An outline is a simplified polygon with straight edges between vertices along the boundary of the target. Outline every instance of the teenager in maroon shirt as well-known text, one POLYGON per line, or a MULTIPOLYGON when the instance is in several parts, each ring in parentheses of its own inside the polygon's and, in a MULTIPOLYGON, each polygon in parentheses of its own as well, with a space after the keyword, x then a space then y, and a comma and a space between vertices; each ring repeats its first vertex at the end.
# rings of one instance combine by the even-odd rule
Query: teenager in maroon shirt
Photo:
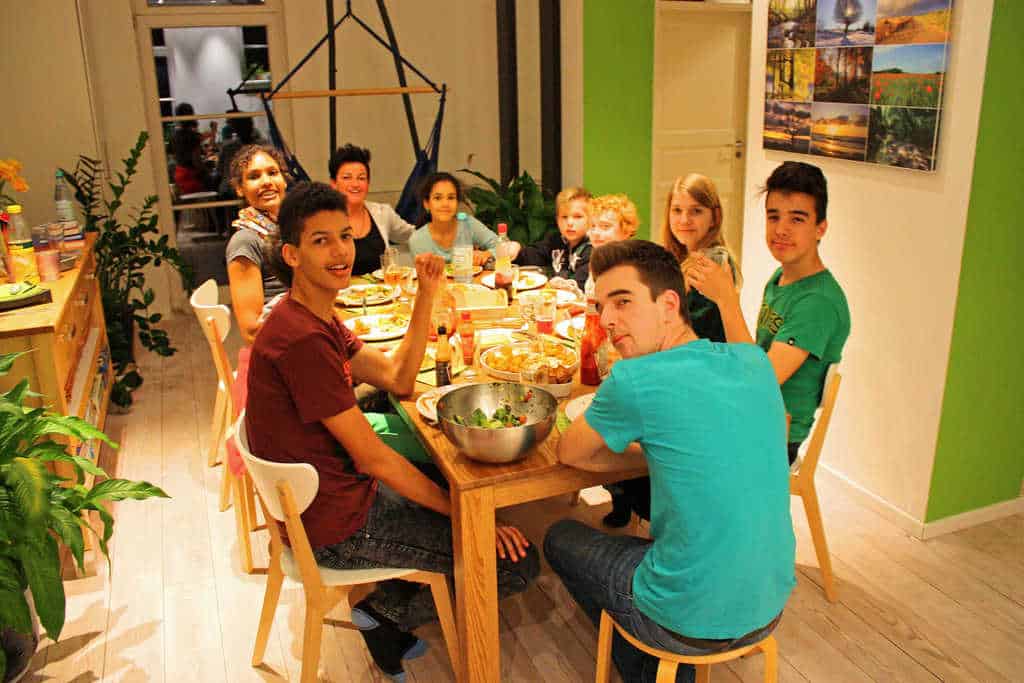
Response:
MULTIPOLYGON (((312 463, 320 477, 320 489, 302 518, 318 564, 333 568, 405 567, 454 574, 449 495, 408 461, 381 441, 357 406, 352 386, 362 381, 399 395, 411 395, 426 346, 433 299, 445 271, 443 258, 423 253, 415 258, 419 287, 408 331, 393 359, 362 343, 335 317, 334 304, 338 290, 349 285, 355 249, 342 195, 323 183, 303 183, 290 190, 279 211, 279 241, 272 244, 270 259, 290 291, 270 314, 254 342, 249 369, 246 426, 253 454, 271 461, 312 463)), ((423 653, 426 646, 408 631, 437 617, 428 587, 390 580, 353 608, 353 620, 358 624, 377 665, 395 681, 405 679, 401 661, 423 653)), ((517 528, 497 527, 498 589, 502 597, 524 590, 539 571, 538 553, 517 528)))

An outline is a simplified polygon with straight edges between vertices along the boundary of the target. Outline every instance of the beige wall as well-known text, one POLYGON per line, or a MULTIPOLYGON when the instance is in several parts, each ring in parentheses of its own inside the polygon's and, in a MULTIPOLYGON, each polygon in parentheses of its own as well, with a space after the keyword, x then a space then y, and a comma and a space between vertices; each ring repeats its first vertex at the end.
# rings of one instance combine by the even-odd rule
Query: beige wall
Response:
POLYGON ((23 174, 30 187, 28 192, 16 195, 31 225, 54 219, 53 191, 55 170, 59 167, 72 168, 79 153, 96 156, 97 146, 89 97, 88 77, 83 63, 79 24, 74 0, 37 0, 28 11, 25 3, 6 0, 0 3, 0 77, 4 90, 3 104, 0 108, 0 158, 16 158, 23 163, 23 174))
POLYGON ((767 0, 754 0, 753 14, 746 192, 749 200, 745 214, 743 311, 752 326, 759 307, 763 285, 776 266, 764 244, 763 201, 755 197, 757 188, 779 162, 792 158, 820 165, 830 182, 829 231, 822 243, 822 257, 844 288, 851 307, 852 329, 842 365, 844 381, 823 458, 829 468, 887 504, 894 513, 921 522, 924 518, 935 450, 958 284, 992 10, 992 0, 972 0, 969 13, 961 3, 954 12, 951 55, 942 118, 938 170, 930 174, 864 164, 766 151, 761 148, 767 0))

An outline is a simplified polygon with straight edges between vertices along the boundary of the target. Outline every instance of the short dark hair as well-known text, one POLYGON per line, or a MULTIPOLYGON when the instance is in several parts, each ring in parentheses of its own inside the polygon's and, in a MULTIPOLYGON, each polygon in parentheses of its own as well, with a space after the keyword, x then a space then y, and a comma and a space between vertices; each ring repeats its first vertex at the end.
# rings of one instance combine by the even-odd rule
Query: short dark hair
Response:
POLYGON ((676 292, 679 298, 679 313, 685 323, 692 326, 687 304, 683 278, 679 262, 673 254, 660 245, 646 240, 629 239, 605 244, 593 250, 589 264, 590 271, 596 279, 613 268, 621 266, 631 266, 635 268, 642 283, 649 288, 653 300, 669 289, 676 292))
POLYGON ((369 149, 359 147, 350 143, 336 149, 332 154, 329 161, 329 179, 334 180, 340 167, 346 163, 361 163, 366 169, 368 181, 370 177, 370 166, 371 154, 369 149))
POLYGON ((826 220, 828 199, 827 180, 819 167, 805 162, 787 161, 776 167, 768 178, 761 192, 766 195, 771 192, 776 191, 786 194, 793 193, 802 193, 812 196, 815 202, 816 218, 815 224, 826 220))
POLYGON ((298 247, 307 219, 318 213, 336 211, 347 213, 346 201, 344 195, 328 185, 320 182, 300 182, 290 189, 280 206, 278 214, 278 234, 272 237, 268 248, 271 265, 278 277, 286 286, 291 287, 293 276, 292 268, 283 259, 282 248, 285 243, 298 247))
POLYGON ((434 172, 425 179, 420 187, 419 195, 421 203, 426 202, 434 186, 441 182, 451 182, 455 188, 457 199, 460 204, 464 201, 464 190, 460 181, 453 175, 447 172, 434 172))

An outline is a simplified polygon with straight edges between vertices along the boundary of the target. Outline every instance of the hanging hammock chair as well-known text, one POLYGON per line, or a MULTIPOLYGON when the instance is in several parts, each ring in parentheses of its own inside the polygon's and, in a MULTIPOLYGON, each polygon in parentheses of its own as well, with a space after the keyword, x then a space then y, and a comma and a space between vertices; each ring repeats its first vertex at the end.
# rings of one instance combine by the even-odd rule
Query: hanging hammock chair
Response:
MULTIPOLYGON (((446 84, 437 85, 401 55, 383 0, 376 0, 388 37, 386 41, 352 11, 351 0, 347 0, 345 13, 282 80, 268 93, 261 94, 261 98, 268 124, 272 144, 284 154, 290 175, 297 180, 311 180, 309 175, 289 147, 277 124, 271 105, 272 100, 290 99, 402 94, 415 157, 415 163, 403 187, 402 193, 395 207, 398 214, 411 223, 417 223, 422 211, 417 195, 419 187, 425 177, 436 171, 447 91, 446 84), (331 42, 333 48, 333 35, 342 24, 350 18, 381 45, 392 53, 400 87, 281 92, 282 89, 325 43, 331 42), (436 93, 439 97, 438 110, 425 146, 421 148, 409 94, 436 93), (407 87, 403 65, 409 68, 427 83, 429 87, 407 87)), ((248 77, 236 88, 228 91, 234 106, 234 95, 240 93, 248 77)), ((332 12, 328 4, 328 18, 332 12)), ((333 69, 330 78, 333 87, 333 69)))

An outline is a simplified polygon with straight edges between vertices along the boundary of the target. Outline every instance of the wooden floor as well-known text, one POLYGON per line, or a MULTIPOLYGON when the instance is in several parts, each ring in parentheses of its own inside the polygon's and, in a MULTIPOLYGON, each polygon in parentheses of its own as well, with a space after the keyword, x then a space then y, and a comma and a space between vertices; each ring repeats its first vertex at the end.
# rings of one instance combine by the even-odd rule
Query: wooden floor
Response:
MULTIPOLYGON (((117 503, 111 562, 93 561, 93 576, 67 581, 67 624, 59 643, 43 640, 27 682, 159 681, 178 682, 298 681, 302 620, 301 589, 286 583, 263 669, 252 669, 249 663, 265 577, 242 575, 237 557, 232 512, 216 511, 220 469, 204 466, 215 374, 208 349, 192 316, 172 319, 169 334, 180 352, 168 360, 146 354, 140 359, 145 381, 131 415, 109 417, 108 430, 122 448, 103 455, 108 472, 157 483, 173 496, 173 500, 117 503)), ((1024 681, 1024 518, 1020 515, 926 542, 914 540, 819 478, 825 524, 839 581, 840 603, 825 602, 802 509, 794 498, 798 586, 776 633, 781 651, 780 681, 1024 681)), ((593 681, 597 634, 547 567, 534 588, 501 604, 502 676, 509 681, 593 681)), ((325 626, 320 677, 332 681, 381 681, 357 632, 325 626)), ((505 515, 538 543, 549 523, 568 514, 596 524, 603 508, 570 508, 565 497, 519 507, 505 515)), ((450 681, 453 675, 436 625, 420 632, 433 645, 428 655, 407 665, 409 682, 450 681)), ((761 658, 753 657, 713 668, 715 681, 761 681, 761 658)), ((257 565, 266 565, 266 537, 256 537, 257 565)))

